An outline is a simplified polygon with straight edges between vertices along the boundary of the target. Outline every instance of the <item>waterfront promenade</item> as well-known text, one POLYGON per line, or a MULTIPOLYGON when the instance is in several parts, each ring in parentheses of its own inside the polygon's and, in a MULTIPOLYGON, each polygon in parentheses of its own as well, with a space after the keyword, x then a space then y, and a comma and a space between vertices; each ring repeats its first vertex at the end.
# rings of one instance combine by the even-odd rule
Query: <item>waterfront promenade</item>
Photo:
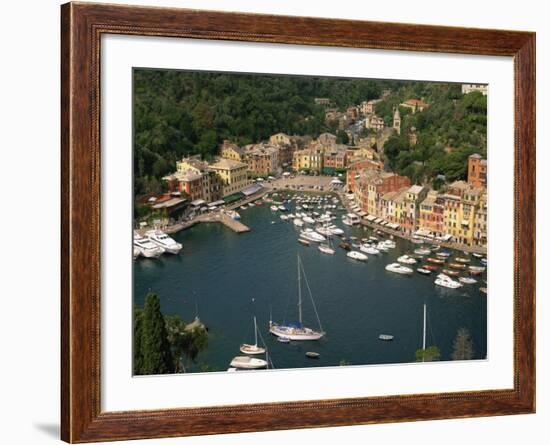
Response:
MULTIPOLYGON (((447 241, 443 241, 432 239, 430 239, 429 242, 443 247, 471 253, 478 253, 486 255, 487 251, 486 247, 476 246, 470 246, 458 243, 447 241)), ((405 234, 401 231, 393 229, 361 219, 361 224, 375 230, 379 230, 385 233, 401 238, 409 240, 413 239, 413 236, 405 234)), ((344 192, 338 192, 339 197, 346 211, 353 213, 355 213, 347 199, 344 192)))

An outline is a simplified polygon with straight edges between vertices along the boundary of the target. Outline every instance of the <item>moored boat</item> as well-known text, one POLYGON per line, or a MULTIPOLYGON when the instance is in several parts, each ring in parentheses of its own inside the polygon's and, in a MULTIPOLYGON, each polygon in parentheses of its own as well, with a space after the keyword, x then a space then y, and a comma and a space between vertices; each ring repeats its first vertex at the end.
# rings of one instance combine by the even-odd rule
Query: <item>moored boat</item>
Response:
POLYGON ((438 264, 444 264, 445 262, 445 260, 439 258, 435 258, 431 257, 426 259, 428 260, 427 261, 431 263, 438 264))
POLYGON ((392 264, 388 264, 385 268, 388 272, 389 271, 400 274, 412 274, 414 270, 410 268, 402 265, 398 263, 390 263, 392 264))
POLYGON ((182 244, 179 243, 162 231, 160 230, 152 230, 147 232, 146 232, 145 236, 154 244, 158 246, 168 253, 174 254, 178 254, 182 248, 182 244))
POLYGON ((394 338, 394 336, 389 334, 380 334, 378 338, 383 341, 392 341, 394 338))
POLYGON ((320 354, 316 352, 310 351, 309 351, 305 353, 306 357, 311 358, 312 358, 316 359, 320 357, 320 354))
POLYGON ((416 259, 413 258, 407 255, 403 255, 399 257, 398 257, 397 261, 400 263, 407 264, 414 264, 417 262, 416 259))
POLYGON ((459 272, 455 270, 445 269, 443 269, 442 272, 447 275, 452 276, 458 276, 459 274, 459 272))
POLYGON ((462 284, 457 281, 453 280, 448 276, 445 274, 439 274, 435 280, 435 284, 444 287, 454 289, 461 287, 462 287, 462 284))
POLYGON ((450 262, 449 267, 456 269, 458 269, 462 270, 466 269, 466 265, 465 264, 455 263, 451 263, 450 262))
POLYGON ((368 260, 368 256, 363 253, 356 251, 350 251, 345 255, 350 258, 355 260, 362 261, 364 261, 363 262, 368 260))
POLYGON ((235 356, 230 363, 231 367, 239 369, 258 369, 267 367, 267 361, 265 360, 252 357, 248 356, 235 356))
POLYGON ((418 273, 420 273, 424 275, 429 275, 433 272, 431 270, 421 267, 420 267, 416 269, 418 273))
POLYGON ((460 277, 459 276, 458 281, 465 284, 473 284, 477 283, 477 280, 473 278, 469 277, 460 277))

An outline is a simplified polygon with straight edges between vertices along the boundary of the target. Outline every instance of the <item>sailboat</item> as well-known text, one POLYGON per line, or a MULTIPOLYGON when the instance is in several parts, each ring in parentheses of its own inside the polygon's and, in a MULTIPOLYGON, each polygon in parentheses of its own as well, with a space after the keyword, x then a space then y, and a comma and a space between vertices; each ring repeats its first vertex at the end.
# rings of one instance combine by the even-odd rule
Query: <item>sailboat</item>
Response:
POLYGON ((254 321, 254 334, 255 340, 254 344, 242 344, 240 347, 240 351, 245 354, 251 355, 262 354, 265 352, 265 348, 259 347, 258 344, 258 332, 256 316, 253 317, 254 321))
POLYGON ((269 329, 270 333, 278 337, 283 337, 288 339, 297 341, 308 340, 318 340, 326 334, 322 329, 320 320, 316 308, 302 263, 299 255, 297 255, 298 287, 298 304, 299 320, 297 323, 285 324, 280 325, 271 321, 269 323, 269 329), (319 330, 316 330, 303 326, 302 311, 301 274, 303 273, 317 319, 319 326, 319 330))

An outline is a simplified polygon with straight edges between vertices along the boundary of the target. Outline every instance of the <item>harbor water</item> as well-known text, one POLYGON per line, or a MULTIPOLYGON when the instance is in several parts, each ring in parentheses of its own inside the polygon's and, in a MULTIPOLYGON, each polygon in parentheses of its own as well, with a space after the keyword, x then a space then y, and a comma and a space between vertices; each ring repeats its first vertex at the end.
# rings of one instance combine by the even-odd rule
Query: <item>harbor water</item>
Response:
MULTIPOLYGON (((419 245, 407 240, 395 238, 396 248, 377 255, 370 255, 367 262, 359 262, 346 257, 346 251, 338 247, 339 237, 334 237, 335 255, 327 255, 320 252, 316 243, 306 247, 297 242, 299 231, 291 221, 281 221, 279 212, 271 211, 269 203, 237 210, 250 232, 238 234, 219 223, 202 223, 172 236, 184 246, 179 255, 163 255, 157 259, 140 258, 134 262, 134 303, 142 307, 147 292, 151 290, 159 295, 162 313, 169 315, 179 314, 185 321, 191 321, 197 313, 209 329, 209 344, 187 372, 199 372, 206 364, 211 371, 225 371, 233 357, 240 355, 239 345, 254 342, 253 315, 257 317, 260 336, 267 346, 274 368, 292 368, 415 362, 415 352, 422 347, 423 319, 423 304, 427 307, 427 346, 437 345, 441 352, 441 360, 450 360, 457 331, 462 327, 468 330, 473 341, 474 359, 485 359, 487 352, 487 296, 478 289, 484 285, 485 274, 477 278, 478 284, 465 284, 459 289, 442 288, 434 284, 435 272, 428 276, 417 273, 407 276, 386 271, 385 266, 404 254, 411 254, 419 245), (301 258, 307 279, 326 335, 319 341, 280 343, 269 332, 269 321, 290 323, 298 320, 297 252, 301 258), (380 341, 379 334, 394 335, 393 341, 380 341), (319 352, 320 358, 312 359, 304 355, 308 351, 319 352)), ((316 317, 305 283, 302 278, 303 318, 305 326, 318 329, 316 317)), ((345 227, 340 217, 343 212, 332 210, 339 218, 332 222, 345 231, 347 237, 365 238, 373 235, 372 229, 361 226, 345 227)), ((453 251, 451 257, 465 257, 466 253, 453 251)), ((472 265, 481 265, 475 257, 469 256, 472 265)), ((295 211, 295 201, 288 204, 291 212, 295 211)))

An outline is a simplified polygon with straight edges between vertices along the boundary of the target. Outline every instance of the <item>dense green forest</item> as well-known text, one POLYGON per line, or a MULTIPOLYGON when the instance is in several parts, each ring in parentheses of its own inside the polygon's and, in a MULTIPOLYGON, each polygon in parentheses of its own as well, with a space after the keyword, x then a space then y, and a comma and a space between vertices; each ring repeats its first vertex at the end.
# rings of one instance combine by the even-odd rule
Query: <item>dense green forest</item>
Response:
MULTIPOLYGON (((426 180, 441 172, 449 178, 462 177, 465 171, 465 156, 475 151, 485 154, 486 130, 486 98, 477 93, 462 96, 459 84, 291 76, 257 75, 142 69, 134 69, 134 183, 136 195, 161 189, 160 177, 174 170, 176 160, 188 155, 200 154, 208 160, 216 153, 219 145, 226 138, 241 144, 261 141, 278 132, 294 135, 318 136, 322 132, 335 130, 326 126, 324 120, 324 107, 315 104, 314 97, 329 97, 333 106, 341 110, 366 100, 380 97, 383 90, 389 89, 393 92, 376 106, 376 111, 391 127, 393 108, 406 99, 423 97, 430 107, 421 113, 412 114, 402 107, 403 125, 402 137, 393 137, 386 142, 385 151, 391 167, 417 181, 426 180), (416 127, 419 141, 416 147, 410 147, 406 135, 411 126, 416 127)), ((339 142, 345 142, 348 136, 341 132, 339 142)))
POLYGON ((324 123, 324 107, 314 104, 314 97, 328 97, 337 108, 344 109, 350 105, 380 96, 382 89, 400 87, 404 82, 292 76, 255 75, 139 69, 134 71, 134 158, 135 186, 137 194, 159 186, 158 178, 174 169, 175 161, 185 155, 200 154, 208 158, 216 153, 218 145, 226 138, 245 144, 261 141, 278 132, 284 132, 291 135, 310 135, 315 137, 322 132, 329 130, 324 123))
MULTIPOLYGON (((410 177, 413 182, 422 183, 442 175, 449 181, 467 178, 467 157, 476 152, 486 158, 487 128, 487 98, 479 92, 473 92, 463 96, 459 84, 427 83, 415 82, 401 88, 376 106, 376 112, 388 122, 393 121, 393 108, 407 99, 422 97, 429 106, 422 112, 413 113, 409 108, 399 107, 402 120, 401 136, 395 135, 389 138, 384 144, 384 154, 390 168, 395 171, 410 177), (416 130, 417 144, 413 146, 409 143, 409 131, 413 126, 416 130)), ((438 187, 442 182, 434 179, 434 186, 438 187)))

